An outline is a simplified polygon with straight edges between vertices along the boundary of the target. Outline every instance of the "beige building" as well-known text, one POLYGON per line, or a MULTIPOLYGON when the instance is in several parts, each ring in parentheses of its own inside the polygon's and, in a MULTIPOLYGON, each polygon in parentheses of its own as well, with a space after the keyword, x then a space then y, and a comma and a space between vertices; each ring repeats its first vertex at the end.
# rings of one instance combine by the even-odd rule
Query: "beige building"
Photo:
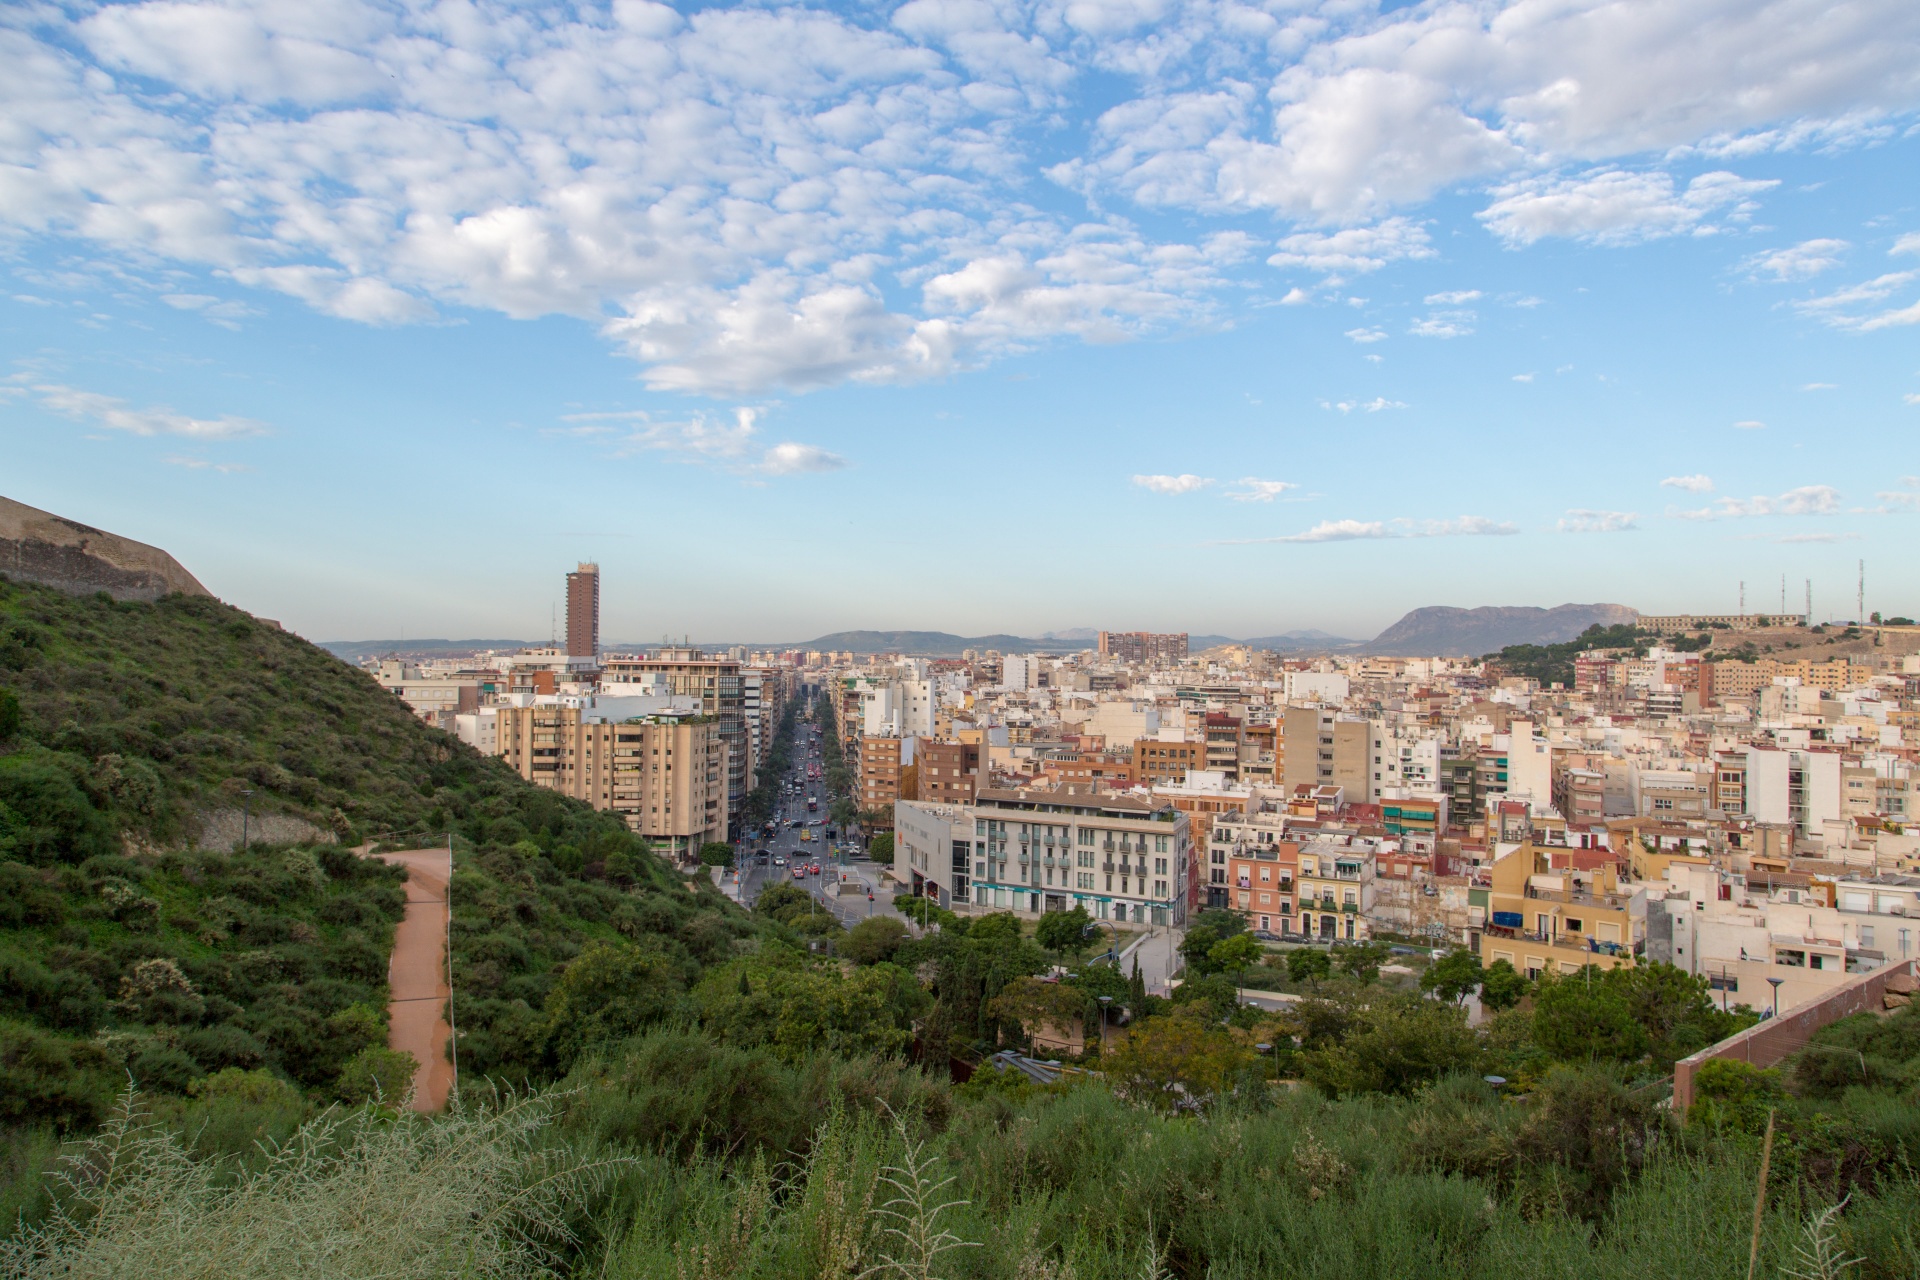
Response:
POLYGON ((1343 789, 1347 802, 1368 802, 1372 795, 1368 761, 1372 727, 1366 720, 1341 717, 1329 709, 1310 706, 1287 707, 1282 727, 1284 754, 1281 766, 1285 791, 1291 796, 1299 786, 1335 785, 1343 789))
POLYGON ((660 853, 687 859, 697 854, 701 843, 727 841, 729 832, 726 799, 729 746, 712 717, 650 718, 615 721, 595 717, 577 706, 539 705, 497 709, 498 754, 526 780, 620 815, 660 853))

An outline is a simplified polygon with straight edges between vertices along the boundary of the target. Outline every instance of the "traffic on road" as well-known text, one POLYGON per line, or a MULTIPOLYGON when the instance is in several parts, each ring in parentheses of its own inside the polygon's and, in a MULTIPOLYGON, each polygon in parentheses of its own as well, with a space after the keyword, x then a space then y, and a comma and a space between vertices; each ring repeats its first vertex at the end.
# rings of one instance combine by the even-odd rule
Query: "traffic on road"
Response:
POLYGON ((769 884, 787 882, 805 890, 847 925, 890 906, 891 894, 876 895, 869 878, 860 871, 868 865, 854 832, 844 831, 827 816, 832 804, 824 780, 819 726, 803 719, 796 730, 793 766, 782 780, 775 812, 742 848, 739 860, 741 900, 752 903, 769 884))

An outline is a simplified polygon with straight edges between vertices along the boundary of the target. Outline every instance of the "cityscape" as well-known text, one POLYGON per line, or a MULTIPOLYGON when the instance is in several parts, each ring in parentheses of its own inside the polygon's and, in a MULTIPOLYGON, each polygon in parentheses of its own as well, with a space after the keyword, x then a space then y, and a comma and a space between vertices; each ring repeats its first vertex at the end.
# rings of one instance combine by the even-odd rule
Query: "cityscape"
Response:
POLYGON ((1920 4, 1907 0, 78 0, 0 8, 0 1280, 127 1276, 365 1280, 1918 1280, 1920 1264, 1920 185, 1920 4))

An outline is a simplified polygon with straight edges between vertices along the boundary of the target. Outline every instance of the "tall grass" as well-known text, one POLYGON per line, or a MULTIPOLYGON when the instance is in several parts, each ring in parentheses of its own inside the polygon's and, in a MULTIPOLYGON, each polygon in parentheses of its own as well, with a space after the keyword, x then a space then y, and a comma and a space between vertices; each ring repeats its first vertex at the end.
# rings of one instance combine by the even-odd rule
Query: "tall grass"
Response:
POLYGON ((175 1134, 144 1119, 137 1096, 129 1090, 102 1131, 69 1157, 55 1179, 53 1206, 45 1218, 0 1246, 0 1272, 20 1280, 86 1280, 134 1277, 209 1280, 259 1276, 346 1280, 422 1276, 531 1277, 559 1274, 578 1243, 572 1221, 574 1204, 610 1171, 610 1163, 584 1161, 546 1139, 555 1100, 526 1094, 432 1119, 405 1112, 331 1110, 302 1126, 287 1143, 270 1147, 258 1167, 235 1174, 228 1160, 195 1160, 175 1134))

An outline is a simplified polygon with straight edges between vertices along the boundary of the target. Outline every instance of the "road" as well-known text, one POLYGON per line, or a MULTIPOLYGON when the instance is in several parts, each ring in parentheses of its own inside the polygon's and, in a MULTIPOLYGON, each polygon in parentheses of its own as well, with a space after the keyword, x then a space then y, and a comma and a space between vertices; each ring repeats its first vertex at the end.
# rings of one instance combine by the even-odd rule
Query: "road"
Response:
POLYGON ((817 747, 810 746, 812 725, 802 721, 796 740, 795 767, 786 779, 776 818, 777 830, 770 840, 763 834, 749 843, 738 883, 722 885, 749 906, 769 884, 785 882, 804 889, 848 927, 871 915, 899 915, 893 904, 893 894, 882 868, 835 846, 825 838, 830 825, 825 816, 831 805, 823 779, 808 777, 810 769, 824 768, 817 747), (791 875, 795 866, 820 865, 820 874, 791 875), (843 880, 857 889, 842 896, 828 891, 843 880), (800 841, 801 827, 793 824, 801 823, 812 839, 800 841), (808 799, 815 801, 816 810, 808 811, 808 799))

